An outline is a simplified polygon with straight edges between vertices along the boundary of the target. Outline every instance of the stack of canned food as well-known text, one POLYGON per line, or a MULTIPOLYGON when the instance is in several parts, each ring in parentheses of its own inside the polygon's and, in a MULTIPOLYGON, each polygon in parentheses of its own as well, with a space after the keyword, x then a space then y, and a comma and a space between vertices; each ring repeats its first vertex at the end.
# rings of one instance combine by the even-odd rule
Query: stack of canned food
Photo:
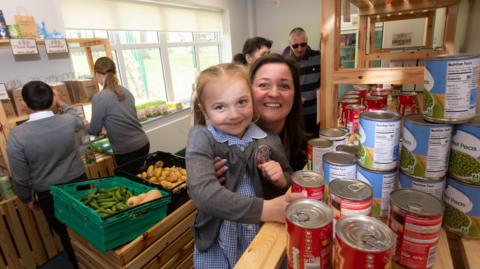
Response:
MULTIPOLYGON (((475 116, 477 84, 480 68, 480 57, 457 56, 427 59, 425 68, 426 88, 424 108, 424 115, 412 114, 405 117, 405 127, 400 113, 381 110, 366 111, 359 114, 357 134, 345 128, 329 128, 320 130, 320 138, 310 140, 308 144, 308 167, 310 171, 297 171, 292 178, 292 191, 306 190, 310 199, 296 201, 287 208, 287 224, 289 235, 288 257, 290 267, 307 268, 314 266, 325 268, 327 261, 331 261, 332 248, 335 244, 335 268, 357 268, 360 263, 365 268, 384 268, 391 265, 392 260, 405 267, 412 268, 430 268, 434 264, 442 223, 446 229, 468 237, 480 238, 480 115, 475 116), (358 139, 358 145, 352 144, 353 139, 358 139), (441 68, 441 74, 434 73, 441 68)), ((358 99, 362 98, 358 92, 358 99)))

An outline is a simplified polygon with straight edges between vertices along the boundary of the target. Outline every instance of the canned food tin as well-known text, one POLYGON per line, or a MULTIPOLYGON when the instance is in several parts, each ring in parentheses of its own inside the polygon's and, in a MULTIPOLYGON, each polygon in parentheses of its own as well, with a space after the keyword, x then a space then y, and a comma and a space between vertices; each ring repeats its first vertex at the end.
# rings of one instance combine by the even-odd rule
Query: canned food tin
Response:
POLYGON ((343 152, 330 152, 323 155, 323 166, 325 182, 327 184, 333 180, 340 178, 348 178, 346 179, 356 178, 356 157, 351 154, 343 152))
POLYGON ((358 152, 358 145, 349 144, 345 144, 343 145, 339 145, 336 147, 336 151, 345 152, 349 153, 356 156, 358 152))
POLYGON ((480 185, 480 115, 477 115, 469 122, 465 124, 455 126, 455 130, 452 139, 452 143, 449 167, 449 175, 454 178, 469 184, 480 185))
POLYGON ((346 119, 347 121, 346 114, 346 106, 354 104, 359 104, 359 99, 354 99, 348 98, 350 99, 343 99, 340 103, 340 112, 341 120, 343 124, 346 124, 346 119))
POLYGON ((359 134, 360 139, 358 157, 359 164, 369 169, 384 171, 389 171, 397 167, 399 142, 400 136, 400 123, 401 117, 398 113, 386 111, 369 111, 361 113, 360 118, 360 123, 359 134))
POLYGON ((431 194, 441 200, 445 187, 446 179, 444 178, 433 180, 427 180, 407 175, 400 170, 399 177, 399 188, 404 189, 412 189, 419 190, 423 192, 431 194))
POLYGON ((465 122, 472 118, 475 114, 477 99, 477 95, 480 65, 480 55, 443 55, 425 59, 424 86, 424 115, 427 120, 442 123, 460 123, 465 122))
POLYGON ((14 193, 12 189, 12 185, 8 176, 0 176, 0 193, 3 198, 8 199, 14 196, 14 193))
POLYGON ((450 152, 450 144, 453 127, 447 124, 435 124, 426 122, 421 114, 412 114, 407 117, 403 131, 402 148, 400 159, 400 167, 404 173, 420 178, 431 179, 437 179, 444 178, 447 172, 449 154, 450 152))
POLYGON ((356 86, 354 86, 354 90, 358 92, 360 96, 360 103, 363 104, 366 96, 367 96, 367 90, 368 92, 367 88, 356 86))
POLYGON ((343 128, 324 128, 319 131, 319 137, 325 139, 331 140, 333 143, 333 147, 336 148, 336 146, 341 144, 345 144, 347 143, 348 135, 349 134, 347 130, 343 128))
POLYGON ((387 99, 381 96, 367 96, 365 102, 367 111, 384 110, 388 109, 387 108, 387 99))
POLYGON ((315 139, 311 139, 308 141, 307 150, 308 169, 323 174, 323 155, 326 153, 334 150, 333 146, 333 142, 327 139, 317 138, 315 139))
POLYGON ((288 268, 320 268, 325 269, 331 267, 332 251, 333 226, 332 224, 333 214, 330 208, 322 202, 310 199, 299 199, 289 204, 286 209, 286 222, 288 235, 287 240, 287 246, 288 268))
POLYGON ((417 111, 418 111, 416 102, 417 94, 414 92, 402 92, 398 94, 397 111, 403 116, 407 116, 411 114, 417 113, 417 111))
POLYGON ((447 186, 444 193, 443 198, 445 205, 444 225, 448 230, 465 237, 478 239, 480 236, 480 186, 466 184, 451 178, 447 178, 447 186))
POLYGON ((292 192, 302 192, 304 189, 307 193, 307 197, 321 201, 323 201, 325 188, 324 181, 324 177, 320 174, 316 172, 312 171, 297 171, 292 174, 292 186, 291 188, 292 192))
POLYGON ((350 179, 337 179, 329 183, 329 204, 334 214, 336 220, 337 220, 345 216, 356 215, 364 215, 369 216, 371 215, 372 201, 372 194, 373 196, 372 188, 366 183, 358 180, 350 179))
POLYGON ((391 193, 391 207, 388 219, 388 225, 397 236, 397 242, 394 260, 401 265, 410 268, 429 268, 433 266, 435 259, 437 246, 441 231, 442 220, 444 208, 442 201, 431 195, 417 190, 409 189, 400 189, 391 193))
POLYGON ((389 228, 389 227, 377 219, 366 216, 349 216, 341 219, 336 223, 335 228, 336 241, 335 248, 335 268, 340 269, 373 268, 391 268, 392 264, 392 257, 394 252, 396 236, 389 228))
POLYGON ((346 126, 348 129, 350 133, 354 134, 359 128, 359 122, 360 114, 365 111, 366 107, 364 105, 352 104, 354 105, 350 105, 346 106, 346 126))
POLYGON ((383 172, 385 171, 374 171, 358 165, 357 168, 357 179, 361 181, 365 182, 371 186, 373 190, 373 195, 372 216, 379 218, 386 218, 388 213, 390 198, 390 193, 395 189, 398 179, 398 171, 395 169, 391 171, 383 172))

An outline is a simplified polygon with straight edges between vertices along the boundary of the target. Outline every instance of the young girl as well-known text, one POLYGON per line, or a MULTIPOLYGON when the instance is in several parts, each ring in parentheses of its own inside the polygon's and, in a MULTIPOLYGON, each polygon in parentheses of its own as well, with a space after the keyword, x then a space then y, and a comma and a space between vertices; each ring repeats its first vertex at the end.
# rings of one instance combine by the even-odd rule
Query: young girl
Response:
POLYGON ((94 96, 92 100, 92 113, 90 125, 88 132, 93 135, 97 135, 105 128, 118 166, 128 161, 148 155, 150 146, 149 141, 138 120, 135 105, 135 100, 133 95, 126 89, 120 86, 117 77, 115 64, 109 57, 100 57, 94 64, 95 77, 98 82, 103 88, 100 93, 94 96))
POLYGON ((186 164, 189 177, 187 181, 188 191, 198 210, 194 226, 195 232, 194 268, 232 268, 256 235, 261 221, 277 221, 283 218, 278 209, 274 213, 269 205, 272 200, 263 200, 265 191, 272 191, 278 195, 284 193, 290 182, 289 174, 284 172, 292 172, 280 140, 276 135, 267 134, 252 122, 254 114, 248 76, 242 66, 235 64, 221 64, 202 71, 198 78, 193 107, 195 121, 195 125, 189 132, 186 155, 186 164), (214 156, 220 156, 228 161, 228 168, 222 187, 215 175, 214 156))

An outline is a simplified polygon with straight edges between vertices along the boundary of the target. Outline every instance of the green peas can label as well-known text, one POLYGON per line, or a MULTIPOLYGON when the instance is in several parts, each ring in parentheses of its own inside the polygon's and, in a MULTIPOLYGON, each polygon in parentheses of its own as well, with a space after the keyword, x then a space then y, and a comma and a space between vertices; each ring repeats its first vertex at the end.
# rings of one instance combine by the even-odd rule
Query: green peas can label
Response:
POLYGON ((463 183, 451 178, 447 178, 447 187, 444 192, 443 199, 445 203, 444 226, 449 230, 465 237, 480 238, 480 187, 463 183))
POLYGON ((469 184, 480 185, 480 115, 477 115, 473 120, 468 123, 456 126, 452 140, 451 153, 449 167, 449 175, 454 178, 469 184))
POLYGON ((359 127, 360 140, 358 154, 358 163, 366 168, 379 171, 389 171, 397 167, 400 133, 401 116, 398 113, 386 111, 368 111, 360 114, 360 129, 359 127))
POLYGON ((443 178, 447 174, 448 160, 450 149, 450 143, 453 126, 445 124, 437 124, 426 122, 421 114, 414 114, 407 117, 403 131, 402 147, 400 159, 400 167, 403 172, 408 175, 426 179, 438 179, 443 178))
POLYGON ((445 55, 425 59, 424 86, 424 114, 427 120, 435 122, 446 123, 459 123, 467 121, 475 115, 480 64, 480 56, 476 55, 445 55))

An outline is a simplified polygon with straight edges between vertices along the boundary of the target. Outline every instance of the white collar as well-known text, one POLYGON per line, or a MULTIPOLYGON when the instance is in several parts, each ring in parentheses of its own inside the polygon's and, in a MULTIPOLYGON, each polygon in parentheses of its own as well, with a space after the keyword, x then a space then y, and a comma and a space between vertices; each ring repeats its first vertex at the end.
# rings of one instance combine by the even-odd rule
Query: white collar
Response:
POLYGON ((48 110, 49 111, 41 111, 33 113, 30 114, 28 122, 34 121, 42 119, 47 118, 54 116, 54 113, 52 111, 48 110))

